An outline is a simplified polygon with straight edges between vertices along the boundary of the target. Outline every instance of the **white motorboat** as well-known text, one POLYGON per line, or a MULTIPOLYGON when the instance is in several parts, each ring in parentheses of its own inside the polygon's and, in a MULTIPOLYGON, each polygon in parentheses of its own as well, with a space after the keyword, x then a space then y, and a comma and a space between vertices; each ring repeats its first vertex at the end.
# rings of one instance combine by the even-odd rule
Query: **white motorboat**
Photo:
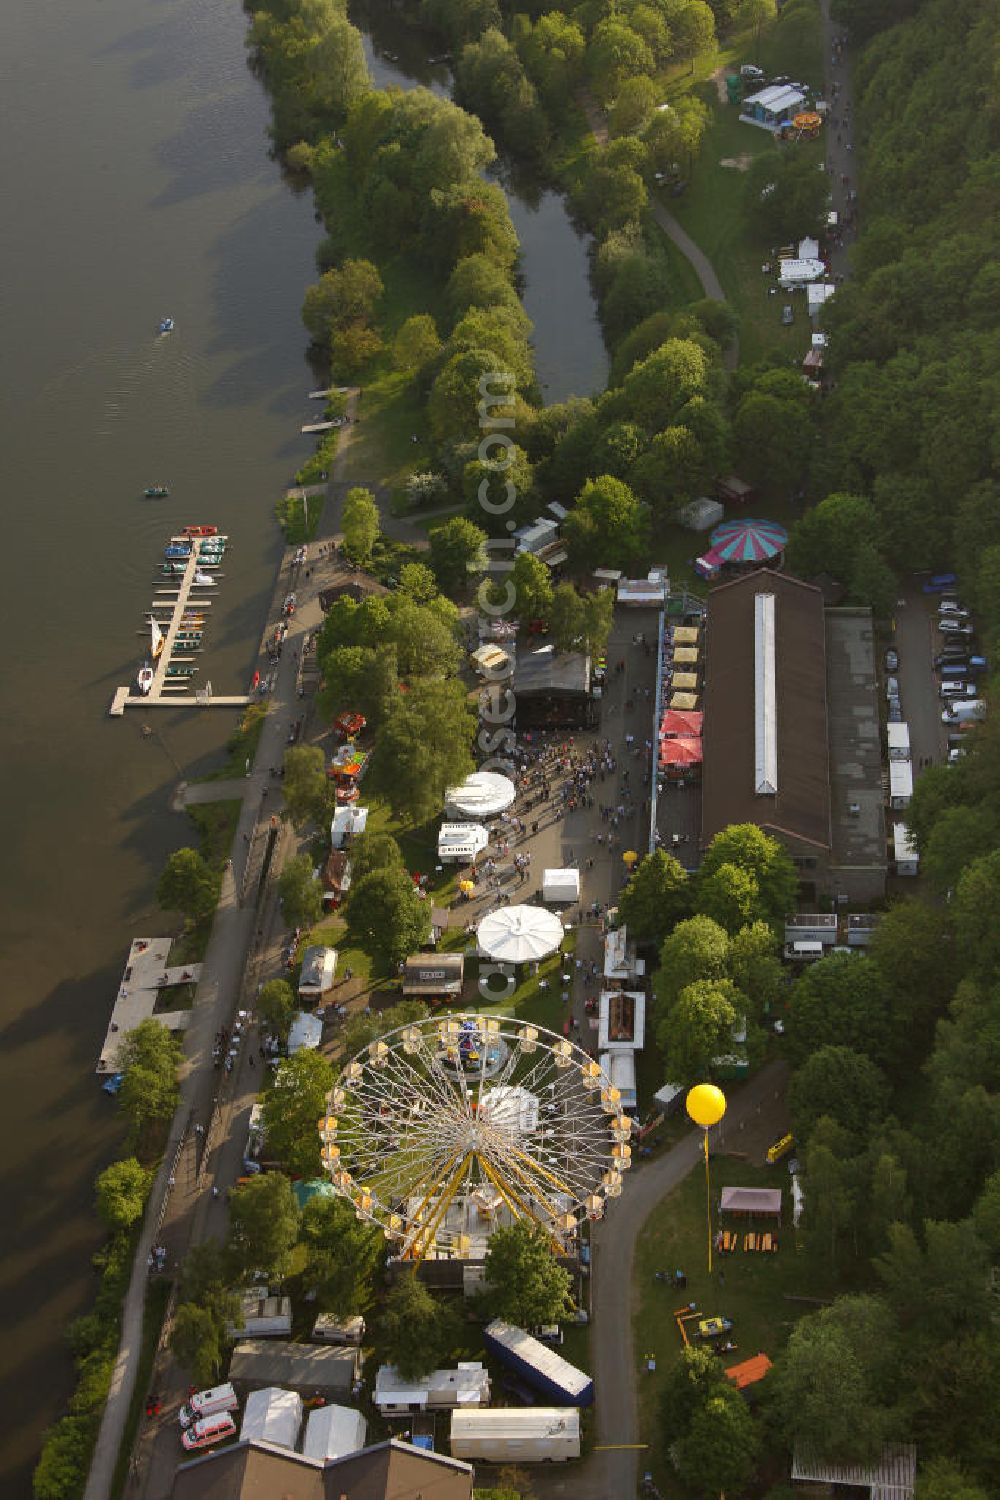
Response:
POLYGON ((194 577, 194 584, 201 586, 214 586, 218 581, 210 575, 200 570, 196 570, 194 577))
POLYGON ((143 696, 148 695, 151 690, 154 679, 154 669, 147 663, 140 670, 137 676, 137 684, 139 691, 143 696))

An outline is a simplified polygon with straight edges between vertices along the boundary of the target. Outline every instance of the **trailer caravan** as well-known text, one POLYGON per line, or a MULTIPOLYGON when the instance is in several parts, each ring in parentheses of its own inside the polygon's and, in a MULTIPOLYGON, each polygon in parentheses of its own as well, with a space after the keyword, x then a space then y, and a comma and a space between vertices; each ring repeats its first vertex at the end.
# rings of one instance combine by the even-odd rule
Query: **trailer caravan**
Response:
POLYGON ((508 1407, 469 1411, 453 1411, 451 1418, 450 1441, 452 1457, 468 1460, 498 1463, 528 1463, 577 1459, 580 1455, 580 1413, 577 1407, 523 1408, 508 1407))
POLYGON ((483 1333, 486 1350, 536 1389, 556 1402, 575 1407, 590 1406, 594 1399, 593 1378, 571 1364, 554 1350, 518 1327, 498 1319, 485 1326, 483 1333))
POLYGON ((270 1337, 289 1338, 292 1327, 291 1302, 289 1297, 261 1295, 256 1291, 248 1291, 240 1294, 240 1319, 227 1328, 227 1336, 233 1340, 270 1337))
POLYGON ((435 1370, 419 1381, 410 1382, 403 1379, 393 1365, 383 1365, 377 1370, 373 1401, 382 1416, 404 1416, 416 1411, 446 1409, 464 1406, 475 1407, 488 1405, 490 1397, 490 1384, 488 1372, 480 1362, 459 1362, 456 1369, 435 1370))

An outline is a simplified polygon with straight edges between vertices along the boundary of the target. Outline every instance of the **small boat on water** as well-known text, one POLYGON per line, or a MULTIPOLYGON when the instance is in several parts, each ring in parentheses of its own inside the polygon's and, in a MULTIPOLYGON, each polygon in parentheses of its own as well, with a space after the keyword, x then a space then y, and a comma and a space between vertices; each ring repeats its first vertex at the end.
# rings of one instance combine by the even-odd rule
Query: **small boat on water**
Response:
POLYGON ((154 671, 151 665, 147 662, 139 671, 137 677, 137 685, 140 693, 144 696, 148 695, 152 688, 154 677, 154 671))
POLYGON ((174 331, 175 327, 175 319, 171 316, 165 316, 160 321, 158 327, 158 334, 165 335, 174 331))
POLYGON ((186 570, 186 564, 181 562, 165 562, 161 567, 161 575, 168 577, 182 577, 186 570))
POLYGON ((189 544, 171 543, 165 548, 164 555, 165 560, 184 560, 191 556, 191 548, 189 544))
POLYGON ((169 678, 187 678, 193 676, 198 669, 194 667, 171 665, 166 668, 166 676, 169 678))
POLYGON ((218 581, 209 574, 198 570, 194 576, 194 583, 199 586, 205 587, 210 586, 215 586, 218 581))
POLYGON ((164 646, 165 638, 159 624, 153 619, 150 623, 151 640, 150 647, 150 654, 152 661, 156 661, 162 652, 164 646))
POLYGON ((145 498, 164 498, 169 496, 170 492, 169 487, 165 485, 150 485, 145 488, 143 492, 145 498))

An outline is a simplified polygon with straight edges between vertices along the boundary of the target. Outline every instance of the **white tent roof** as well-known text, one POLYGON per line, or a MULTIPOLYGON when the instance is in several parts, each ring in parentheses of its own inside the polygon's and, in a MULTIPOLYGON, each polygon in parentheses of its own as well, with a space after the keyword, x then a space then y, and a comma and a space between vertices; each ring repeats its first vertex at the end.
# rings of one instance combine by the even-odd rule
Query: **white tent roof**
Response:
POLYGON ((821 305, 834 294, 836 289, 832 283, 821 283, 807 286, 807 302, 810 310, 821 305))
POLYGON ((812 258, 804 259, 794 258, 779 260, 779 281, 783 284, 803 284, 816 281, 827 271, 824 262, 818 258, 812 258))
POLYGON ((437 846, 439 858, 463 851, 480 852, 487 847, 489 841, 487 831, 483 825, 476 823, 462 823, 444 822, 439 830, 437 846))
POLYGON ((543 871, 542 899, 546 901, 577 901, 580 895, 580 874, 578 868, 550 868, 543 871))
POLYGON ((805 93, 792 85, 770 85, 744 99, 744 105, 758 105, 767 112, 776 114, 796 107, 805 100, 805 93))
POLYGON ((473 820, 494 816, 502 812, 512 804, 516 795, 515 785, 508 777, 492 772, 476 772, 469 776, 461 786, 448 789, 445 794, 445 809, 448 816, 473 820))
POLYGON ((302 1448, 305 1456, 322 1461, 339 1458, 364 1447, 367 1428, 365 1418, 355 1409, 332 1404, 314 1410, 309 1413, 302 1448))
POLYGON ((262 1440, 291 1449, 295 1448, 302 1419, 302 1398, 295 1392, 277 1387, 266 1387, 248 1394, 239 1441, 262 1440))
POLYGON ((307 1012, 300 1011, 294 1017, 290 1027, 288 1041, 288 1055, 291 1056, 298 1051, 304 1049, 314 1050, 319 1047, 322 1037, 323 1023, 319 1017, 307 1012))
POLYGON ((331 842, 334 848, 341 848, 347 835, 358 835, 364 831, 368 817, 368 808, 356 806, 338 807, 331 822, 331 842))
POLYGON ((500 962, 520 963, 547 957, 560 947, 564 936, 563 924, 558 916, 542 908, 526 905, 518 905, 501 908, 486 915, 480 923, 477 934, 480 950, 488 956, 500 962))

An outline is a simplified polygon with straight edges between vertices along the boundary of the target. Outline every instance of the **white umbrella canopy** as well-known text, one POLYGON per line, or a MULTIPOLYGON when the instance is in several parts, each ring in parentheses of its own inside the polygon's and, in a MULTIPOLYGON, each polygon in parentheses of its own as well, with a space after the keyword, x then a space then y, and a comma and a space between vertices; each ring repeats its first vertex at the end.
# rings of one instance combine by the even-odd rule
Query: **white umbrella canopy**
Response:
POLYGON ((542 908, 528 905, 517 905, 501 908, 485 916, 479 925, 477 935, 480 951, 497 961, 516 964, 542 959, 557 951, 563 941, 564 929, 559 916, 542 908))
POLYGON ((516 795, 516 785, 506 776, 492 772, 477 772, 470 775, 462 785, 447 789, 445 793, 446 815, 474 820, 495 816, 504 811, 513 803, 516 795))

